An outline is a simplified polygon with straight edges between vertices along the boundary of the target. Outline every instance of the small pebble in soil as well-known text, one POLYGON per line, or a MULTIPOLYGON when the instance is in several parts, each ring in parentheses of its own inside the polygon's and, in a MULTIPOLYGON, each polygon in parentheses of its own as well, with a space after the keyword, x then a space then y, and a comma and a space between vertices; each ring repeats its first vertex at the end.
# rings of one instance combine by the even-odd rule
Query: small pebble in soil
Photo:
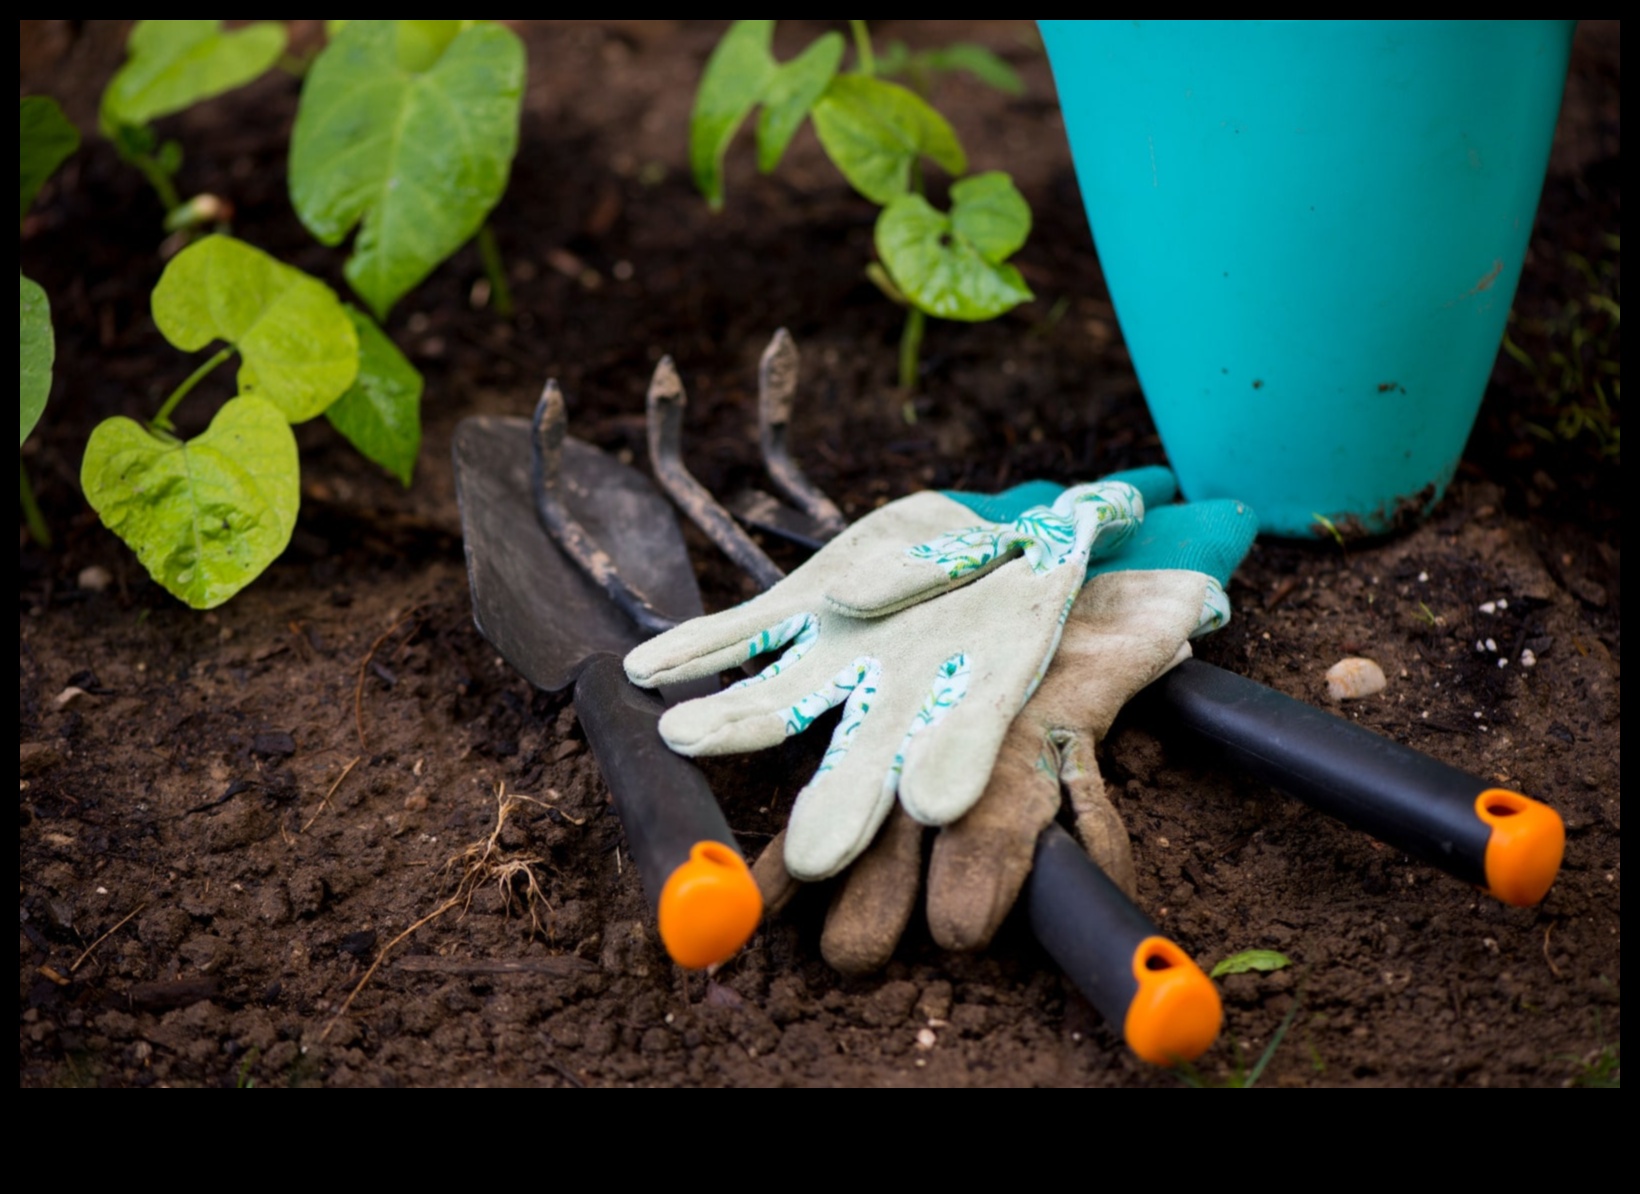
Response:
POLYGON ((1334 665, 1326 674, 1329 694, 1332 700, 1339 702, 1366 698, 1383 692, 1387 686, 1387 679, 1380 665, 1370 659, 1360 658, 1347 658, 1334 665))
POLYGON ((79 574, 77 580, 78 588, 85 591, 99 593, 108 589, 114 580, 108 569, 94 564, 82 570, 79 574))

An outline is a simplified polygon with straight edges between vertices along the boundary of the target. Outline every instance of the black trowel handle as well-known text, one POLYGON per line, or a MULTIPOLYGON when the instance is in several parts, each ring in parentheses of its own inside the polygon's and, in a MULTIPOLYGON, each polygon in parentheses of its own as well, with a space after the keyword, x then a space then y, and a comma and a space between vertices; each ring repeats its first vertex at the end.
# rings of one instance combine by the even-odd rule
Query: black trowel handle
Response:
POLYGON ((576 683, 574 704, 622 821, 631 855, 638 866, 650 905, 656 911, 661 938, 672 958, 687 969, 702 969, 726 960, 746 944, 761 919, 762 903, 755 883, 704 775, 688 760, 672 752, 659 736, 658 723, 664 708, 658 698, 630 684, 616 655, 598 655, 586 664, 576 683))

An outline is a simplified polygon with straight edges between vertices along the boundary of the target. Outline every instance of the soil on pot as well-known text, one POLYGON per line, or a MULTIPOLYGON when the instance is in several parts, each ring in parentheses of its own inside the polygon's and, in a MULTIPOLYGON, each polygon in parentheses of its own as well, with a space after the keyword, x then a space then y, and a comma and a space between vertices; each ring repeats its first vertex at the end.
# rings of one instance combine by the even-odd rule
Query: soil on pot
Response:
MULTIPOLYGON (((686 122, 693 88, 722 21, 523 23, 532 72, 512 189, 494 218, 520 312, 509 324, 487 309, 478 254, 466 249, 400 306, 389 329, 427 377, 425 443, 414 489, 378 476, 322 424, 302 429, 304 506, 291 550, 238 600, 207 616, 171 601, 83 505, 76 474, 90 427, 109 415, 148 416, 194 366, 155 332, 146 299, 163 266, 161 212, 140 178, 94 135, 96 99, 121 55, 122 29, 93 22, 22 22, 21 92, 58 97, 88 136, 24 225, 19 265, 51 294, 59 343, 54 401, 23 454, 58 542, 46 552, 19 530, 20 1085, 1175 1086, 1180 1078, 1136 1061, 1015 919, 983 955, 944 954, 916 921, 883 974, 844 980, 819 957, 826 890, 807 891, 713 977, 684 975, 665 960, 601 778, 567 697, 533 692, 473 630, 448 451, 455 422, 473 413, 527 413, 547 376, 564 383, 575 435, 642 462, 644 387, 662 353, 674 357, 690 389, 688 460, 715 493, 758 482, 754 369, 775 328, 790 328, 804 355, 796 454, 851 517, 923 486, 993 489, 1036 476, 1069 481, 1163 459, 1101 281, 1043 55, 1030 22, 879 22, 881 35, 920 46, 971 39, 1002 53, 1028 81, 1019 100, 952 79, 938 95, 978 169, 1010 169, 1034 208, 1035 232, 1017 260, 1039 300, 990 325, 933 325, 912 423, 892 387, 899 316, 865 278, 874 209, 847 189, 805 132, 775 177, 757 176, 746 144, 730 153, 727 210, 711 216, 686 172, 686 122), (529 866, 542 896, 531 920, 524 876, 458 889, 467 847, 492 838, 496 859, 529 866), (496 828, 500 790, 525 800, 496 828), (344 1013, 373 960, 403 938, 344 1013)), ((1308 702, 1326 702, 1325 670, 1347 655, 1377 659, 1390 686, 1340 715, 1560 810, 1570 831, 1564 872, 1540 908, 1515 911, 1265 788, 1120 723, 1100 754, 1134 844, 1141 906, 1206 965, 1250 948, 1280 950, 1290 969, 1225 978, 1226 1032, 1199 1067, 1204 1082, 1230 1082, 1272 1046, 1263 1085, 1561 1086, 1620 1079, 1620 534, 1617 461, 1555 431, 1568 403, 1506 353, 1453 490, 1421 527, 1377 544, 1259 544, 1233 582, 1236 619, 1198 654, 1308 702)), ((1620 24, 1584 24, 1512 336, 1540 375, 1600 313, 1588 296, 1619 298, 1620 24)), ((312 242, 290 212, 283 164, 299 83, 277 75, 163 124, 187 151, 181 187, 230 199, 236 234, 343 288, 340 255, 312 242)), ((748 855, 777 832, 822 743, 800 739, 761 756, 714 761, 706 768, 748 855)), ((691 531, 691 550, 710 609, 743 600, 753 588, 691 531)), ((788 22, 779 46, 792 53, 823 23, 788 22)), ((1598 323, 1605 360, 1621 359, 1617 327, 1598 323)), ((204 390, 182 418, 208 417, 204 390)))

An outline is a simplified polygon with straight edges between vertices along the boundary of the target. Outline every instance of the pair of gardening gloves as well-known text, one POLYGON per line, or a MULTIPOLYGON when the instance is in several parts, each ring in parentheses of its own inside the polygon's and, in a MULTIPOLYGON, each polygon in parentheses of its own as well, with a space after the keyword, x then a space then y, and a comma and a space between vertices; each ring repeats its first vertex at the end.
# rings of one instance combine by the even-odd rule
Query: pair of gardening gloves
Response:
POLYGON ((639 646, 626 659, 627 674, 639 686, 656 687, 698 679, 780 652, 776 662, 720 693, 678 705, 661 718, 660 733, 671 748, 688 757, 753 751, 775 745, 841 704, 843 714, 818 771, 796 800, 787 826, 753 866, 767 908, 778 912, 800 884, 848 873, 829 911, 821 949, 829 964, 845 973, 865 973, 886 964, 914 910, 923 870, 923 827, 939 828, 928 869, 927 918, 936 942, 952 950, 983 949, 1008 914, 1030 870, 1037 838, 1069 794, 1079 836, 1095 862, 1131 896, 1134 884, 1128 835, 1105 791, 1092 751, 1131 696, 1190 654, 1189 639, 1222 626, 1231 613, 1224 587, 1253 542, 1257 520, 1245 506, 1228 500, 1171 506, 1177 487, 1170 471, 1149 467, 1069 489, 1036 482, 993 496, 923 492, 890 504, 861 520, 770 591, 732 610, 696 619, 639 646))

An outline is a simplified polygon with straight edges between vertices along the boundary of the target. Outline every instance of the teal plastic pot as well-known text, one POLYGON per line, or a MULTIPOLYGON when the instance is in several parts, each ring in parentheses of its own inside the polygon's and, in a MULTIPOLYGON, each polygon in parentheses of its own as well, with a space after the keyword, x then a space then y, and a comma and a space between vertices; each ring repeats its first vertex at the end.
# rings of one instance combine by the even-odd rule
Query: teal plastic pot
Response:
POLYGON ((1573 21, 1071 21, 1039 21, 1056 80, 1077 172, 1101 262, 1134 366, 1184 494, 1193 499, 1233 496, 1253 505, 1266 532, 1288 536, 1385 533, 1421 516, 1438 501, 1456 470, 1496 356, 1524 258, 1553 137, 1575 25, 1573 21))

